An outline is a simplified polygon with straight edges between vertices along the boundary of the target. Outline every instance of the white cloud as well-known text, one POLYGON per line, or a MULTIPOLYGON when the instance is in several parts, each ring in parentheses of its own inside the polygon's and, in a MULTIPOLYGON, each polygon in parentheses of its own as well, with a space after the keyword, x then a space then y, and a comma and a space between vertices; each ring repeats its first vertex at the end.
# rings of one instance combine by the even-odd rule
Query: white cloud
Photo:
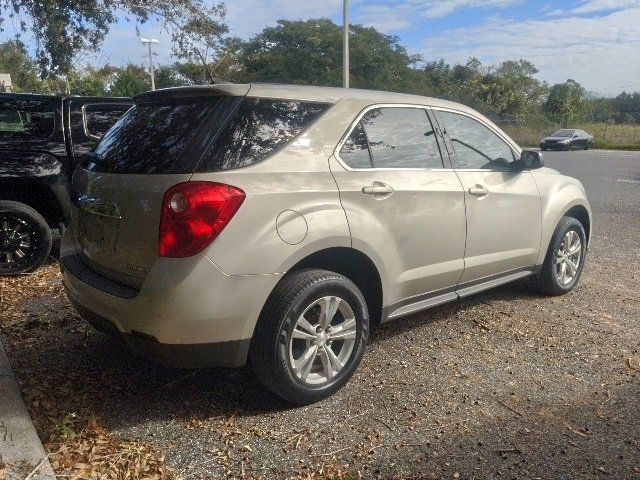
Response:
POLYGON ((617 10, 640 6, 640 0, 583 0, 580 6, 570 11, 571 13, 578 14, 583 14, 617 10))
POLYGON ((469 56, 475 56, 485 62, 495 63, 508 59, 524 58, 533 62, 541 72, 540 77, 552 83, 561 82, 570 77, 581 83, 588 89, 607 94, 617 93, 624 88, 640 90, 640 60, 638 40, 640 36, 640 8, 630 8, 595 18, 583 17, 561 18, 551 20, 536 20, 520 21, 493 19, 486 23, 473 27, 452 29, 425 40, 422 52, 426 59, 445 58, 448 62, 457 61, 464 62, 469 56))
POLYGON ((227 3, 227 21, 232 35, 248 38, 253 34, 258 33, 265 27, 274 25, 278 19, 305 20, 312 18, 332 17, 342 12, 342 0, 320 0, 312 2, 308 1, 292 0, 238 0, 227 3))
POLYGON ((636 7, 640 5, 640 0, 581 0, 577 7, 570 9, 564 9, 560 8, 549 11, 544 9, 543 10, 547 16, 553 16, 570 15, 572 16, 608 12, 636 7))
POLYGON ((360 8, 356 9, 353 19, 355 23, 360 23, 368 26, 372 26, 385 33, 415 27, 425 19, 434 19, 446 17, 457 11, 465 9, 500 9, 519 4, 523 0, 391 0, 384 3, 362 4, 360 8))

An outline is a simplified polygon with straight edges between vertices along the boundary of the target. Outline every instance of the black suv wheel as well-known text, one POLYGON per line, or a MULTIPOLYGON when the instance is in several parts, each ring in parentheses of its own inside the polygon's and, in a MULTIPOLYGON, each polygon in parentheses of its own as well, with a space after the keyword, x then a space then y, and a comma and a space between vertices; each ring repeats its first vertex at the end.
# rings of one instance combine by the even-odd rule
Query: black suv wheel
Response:
POLYGON ((22 203, 11 201, 0 201, 0 275, 15 275, 34 271, 44 263, 50 254, 52 243, 51 230, 44 218, 34 209, 22 203))

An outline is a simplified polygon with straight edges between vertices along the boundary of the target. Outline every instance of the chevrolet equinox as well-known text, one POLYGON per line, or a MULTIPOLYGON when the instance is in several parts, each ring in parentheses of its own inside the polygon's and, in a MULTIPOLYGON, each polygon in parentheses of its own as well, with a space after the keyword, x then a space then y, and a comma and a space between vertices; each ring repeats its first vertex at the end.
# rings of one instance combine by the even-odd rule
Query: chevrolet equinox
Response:
POLYGON ((161 363, 182 367, 251 365, 262 384, 290 403, 307 404, 327 397, 345 385, 361 362, 371 327, 525 277, 543 294, 560 295, 574 289, 583 268, 591 230, 591 210, 581 182, 544 167, 540 152, 523 150, 483 115, 461 104, 419 96, 352 89, 263 84, 223 84, 160 90, 136 96, 134 105, 84 158, 72 177, 72 221, 63 241, 61 265, 67 294, 80 315, 100 330, 125 339, 134 350, 161 363))

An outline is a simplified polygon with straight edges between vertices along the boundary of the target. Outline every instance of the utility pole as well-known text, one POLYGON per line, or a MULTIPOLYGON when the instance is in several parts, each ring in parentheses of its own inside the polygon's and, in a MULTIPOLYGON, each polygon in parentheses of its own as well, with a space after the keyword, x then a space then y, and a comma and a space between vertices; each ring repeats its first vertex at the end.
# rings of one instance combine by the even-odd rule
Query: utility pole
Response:
POLYGON ((349 88, 349 31, 348 8, 348 0, 343 0, 343 84, 344 88, 349 88))
POLYGON ((159 40, 155 39, 151 39, 141 38, 141 43, 147 45, 148 45, 149 55, 150 74, 151 78, 151 90, 155 90, 155 81, 153 61, 152 52, 152 44, 159 44, 159 40))

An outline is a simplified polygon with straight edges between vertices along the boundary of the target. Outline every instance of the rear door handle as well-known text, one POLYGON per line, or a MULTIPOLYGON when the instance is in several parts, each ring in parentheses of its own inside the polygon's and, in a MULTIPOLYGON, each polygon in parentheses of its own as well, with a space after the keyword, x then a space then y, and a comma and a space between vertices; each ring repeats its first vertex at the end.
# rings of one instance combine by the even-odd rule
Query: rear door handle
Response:
POLYGON ((392 187, 382 182, 375 181, 370 185, 362 187, 362 193, 368 195, 391 195, 394 191, 392 187))
POLYGON ((475 186, 468 189, 469 194, 476 196, 486 196, 489 194, 489 190, 485 187, 481 185, 477 184, 475 186))

